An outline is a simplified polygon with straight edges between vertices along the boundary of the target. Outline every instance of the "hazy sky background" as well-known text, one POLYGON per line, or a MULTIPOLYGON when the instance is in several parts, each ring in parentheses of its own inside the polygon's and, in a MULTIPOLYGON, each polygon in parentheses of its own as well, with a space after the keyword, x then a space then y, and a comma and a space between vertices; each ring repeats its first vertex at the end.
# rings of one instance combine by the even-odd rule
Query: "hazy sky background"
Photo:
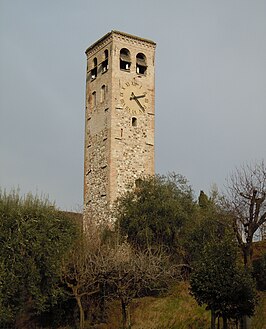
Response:
POLYGON ((112 29, 122 31, 153 40, 157 43, 156 63, 156 173, 174 171, 187 177, 197 196, 201 188, 207 192, 214 183, 222 189, 227 176, 236 166, 266 158, 266 0, 129 0, 72 0, 0 0, 0 187, 8 189, 19 186, 22 193, 29 192, 47 194, 62 209, 81 210, 83 195, 83 155, 86 57, 84 53, 87 47, 112 29))

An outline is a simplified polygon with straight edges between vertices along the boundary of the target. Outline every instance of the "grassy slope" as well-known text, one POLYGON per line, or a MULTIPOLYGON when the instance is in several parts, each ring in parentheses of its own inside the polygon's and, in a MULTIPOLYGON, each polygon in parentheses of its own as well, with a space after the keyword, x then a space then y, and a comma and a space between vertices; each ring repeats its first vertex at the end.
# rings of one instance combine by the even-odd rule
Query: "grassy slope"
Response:
MULTIPOLYGON (((180 283, 169 295, 162 297, 147 297, 134 300, 131 306, 131 317, 132 329, 209 329, 210 325, 210 312, 206 311, 204 307, 199 307, 193 298, 188 294, 188 285, 185 283, 180 283)), ((266 293, 263 293, 256 311, 256 314, 252 321, 252 329, 266 329, 266 293)), ((110 309, 108 324, 94 327, 100 329, 115 329, 119 328, 121 315, 120 312, 119 303, 113 303, 110 309)))
POLYGON ((159 298, 144 298, 135 301, 132 312, 133 323, 132 329, 161 329, 165 328, 170 329, 183 329, 194 328, 201 329, 208 328, 210 323, 209 315, 203 307, 199 307, 193 298, 189 295, 187 286, 185 283, 181 283, 167 296, 159 298))

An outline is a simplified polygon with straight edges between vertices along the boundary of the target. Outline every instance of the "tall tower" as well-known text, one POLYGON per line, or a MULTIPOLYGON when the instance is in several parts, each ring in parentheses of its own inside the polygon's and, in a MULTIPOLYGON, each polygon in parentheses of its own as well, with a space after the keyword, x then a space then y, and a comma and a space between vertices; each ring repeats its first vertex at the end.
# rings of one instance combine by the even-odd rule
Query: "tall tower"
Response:
POLYGON ((140 177, 154 174, 154 65, 156 44, 152 41, 117 31, 110 31, 86 50, 87 60, 85 133, 84 185, 84 221, 91 219, 98 222, 108 220, 108 213, 114 200, 124 192, 140 177))

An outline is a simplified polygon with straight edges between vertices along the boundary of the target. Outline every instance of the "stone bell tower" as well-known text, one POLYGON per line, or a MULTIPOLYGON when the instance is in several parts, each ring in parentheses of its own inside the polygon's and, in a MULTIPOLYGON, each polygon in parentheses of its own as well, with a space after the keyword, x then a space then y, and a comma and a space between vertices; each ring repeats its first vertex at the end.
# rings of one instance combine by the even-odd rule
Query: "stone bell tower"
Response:
POLYGON ((154 93, 155 89, 154 82, 155 42, 117 31, 110 31, 86 50, 87 60, 86 95, 85 134, 84 185, 84 221, 92 220, 98 222, 110 220, 109 210, 115 200, 141 177, 154 174, 154 93))

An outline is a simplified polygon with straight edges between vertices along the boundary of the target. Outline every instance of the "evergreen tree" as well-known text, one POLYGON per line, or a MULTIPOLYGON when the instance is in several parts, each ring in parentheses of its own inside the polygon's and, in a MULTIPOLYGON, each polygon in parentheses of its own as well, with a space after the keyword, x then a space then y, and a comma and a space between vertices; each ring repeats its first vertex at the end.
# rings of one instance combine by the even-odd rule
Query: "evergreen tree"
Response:
POLYGON ((158 176, 146 178, 139 180, 135 189, 127 193, 117 200, 115 212, 115 216, 117 219, 117 227, 123 237, 126 236, 129 242, 136 247, 144 249, 151 248, 163 248, 173 255, 178 253, 180 233, 185 223, 189 221, 195 209, 191 187, 187 183, 186 179, 180 175, 172 174, 168 176, 158 176))
POLYGON ((15 190, 9 194, 0 191, 0 327, 9 324, 13 325, 19 318, 26 314, 36 315, 42 313, 52 305, 56 304, 58 299, 62 297, 63 289, 59 285, 59 277, 60 261, 63 255, 69 246, 75 234, 76 227, 72 221, 61 212, 58 211, 48 200, 35 197, 31 195, 21 198, 15 190))

